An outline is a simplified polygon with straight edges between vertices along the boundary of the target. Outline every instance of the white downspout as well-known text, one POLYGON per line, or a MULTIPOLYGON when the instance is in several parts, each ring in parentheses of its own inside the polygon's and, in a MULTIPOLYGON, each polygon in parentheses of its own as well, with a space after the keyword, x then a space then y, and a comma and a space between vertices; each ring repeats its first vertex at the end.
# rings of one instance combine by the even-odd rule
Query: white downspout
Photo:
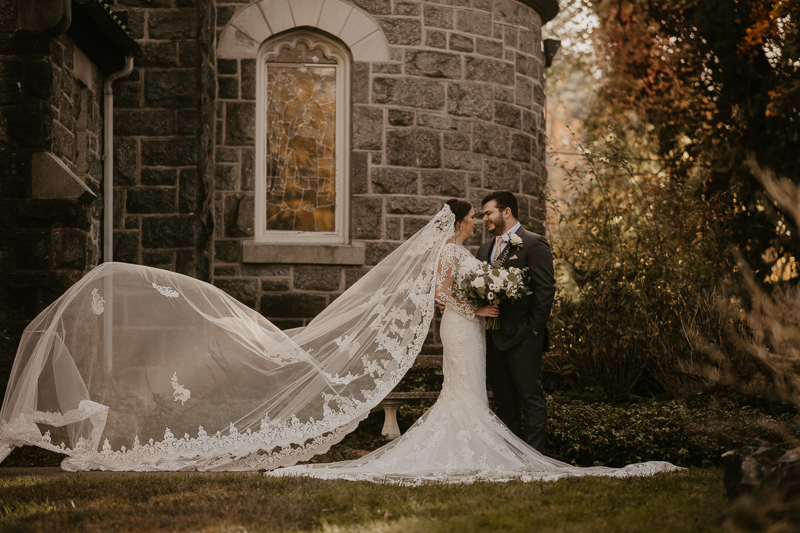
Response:
POLYGON ((129 76, 133 68, 133 56, 125 56, 125 67, 121 70, 111 74, 106 79, 104 85, 104 212, 104 237, 103 258, 104 262, 113 262, 113 138, 113 94, 112 83, 118 79, 129 76))
MULTIPOLYGON (((113 169, 113 82, 121 78, 126 77, 133 71, 133 56, 125 56, 125 67, 120 71, 110 74, 106 79, 104 85, 104 229, 103 235, 104 239, 103 256, 104 262, 113 262, 113 169)), ((104 317, 104 352, 106 372, 111 373, 113 362, 113 280, 111 271, 105 277, 104 284, 105 310, 104 317)))

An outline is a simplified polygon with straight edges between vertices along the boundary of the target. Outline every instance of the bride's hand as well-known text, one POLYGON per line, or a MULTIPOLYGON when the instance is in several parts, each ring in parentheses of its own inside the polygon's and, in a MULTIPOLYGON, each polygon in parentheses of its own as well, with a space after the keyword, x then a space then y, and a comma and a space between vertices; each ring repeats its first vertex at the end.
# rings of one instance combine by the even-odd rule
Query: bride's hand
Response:
POLYGON ((475 316, 490 317, 495 317, 499 316, 499 307, 494 305, 488 305, 481 308, 475 312, 475 316))

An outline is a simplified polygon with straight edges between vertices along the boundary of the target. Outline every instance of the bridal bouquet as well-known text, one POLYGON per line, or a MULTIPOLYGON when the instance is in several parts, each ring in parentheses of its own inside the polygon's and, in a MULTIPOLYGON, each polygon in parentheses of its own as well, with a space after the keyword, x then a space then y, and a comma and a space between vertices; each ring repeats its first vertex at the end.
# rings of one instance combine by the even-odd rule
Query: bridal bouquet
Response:
MULTIPOLYGON (((513 267, 507 268, 493 266, 484 261, 479 267, 468 273, 457 276, 453 292, 462 300, 468 302, 477 308, 489 305, 497 305, 505 301, 512 301, 532 293, 525 283, 525 276, 527 268, 521 269, 513 267)), ((489 317, 486 322, 486 329, 499 330, 499 317, 489 317)))

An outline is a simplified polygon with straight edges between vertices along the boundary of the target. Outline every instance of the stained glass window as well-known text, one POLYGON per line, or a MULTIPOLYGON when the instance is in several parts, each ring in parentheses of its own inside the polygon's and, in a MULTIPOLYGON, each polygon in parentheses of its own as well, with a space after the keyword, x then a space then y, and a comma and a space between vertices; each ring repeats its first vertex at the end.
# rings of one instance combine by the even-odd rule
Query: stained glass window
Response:
POLYGON ((256 222, 262 226, 261 239, 272 240, 288 233, 296 237, 300 231, 305 239, 337 240, 343 242, 345 226, 342 174, 342 112, 344 99, 342 66, 344 55, 335 53, 329 44, 316 43, 305 35, 303 38, 286 39, 273 44, 262 60, 262 92, 266 105, 261 108, 266 123, 258 142, 263 143, 264 169, 263 189, 256 193, 263 196, 259 208, 264 210, 256 222))

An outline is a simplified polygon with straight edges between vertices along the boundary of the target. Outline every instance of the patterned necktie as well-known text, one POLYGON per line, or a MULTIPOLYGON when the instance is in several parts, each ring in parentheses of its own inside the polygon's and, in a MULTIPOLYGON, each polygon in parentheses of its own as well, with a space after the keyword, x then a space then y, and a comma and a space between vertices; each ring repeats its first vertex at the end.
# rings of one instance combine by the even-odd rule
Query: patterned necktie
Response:
POLYGON ((498 236, 497 238, 496 236, 496 242, 492 260, 492 263, 496 262, 498 258, 500 255, 503 243, 504 242, 502 236, 498 236))

